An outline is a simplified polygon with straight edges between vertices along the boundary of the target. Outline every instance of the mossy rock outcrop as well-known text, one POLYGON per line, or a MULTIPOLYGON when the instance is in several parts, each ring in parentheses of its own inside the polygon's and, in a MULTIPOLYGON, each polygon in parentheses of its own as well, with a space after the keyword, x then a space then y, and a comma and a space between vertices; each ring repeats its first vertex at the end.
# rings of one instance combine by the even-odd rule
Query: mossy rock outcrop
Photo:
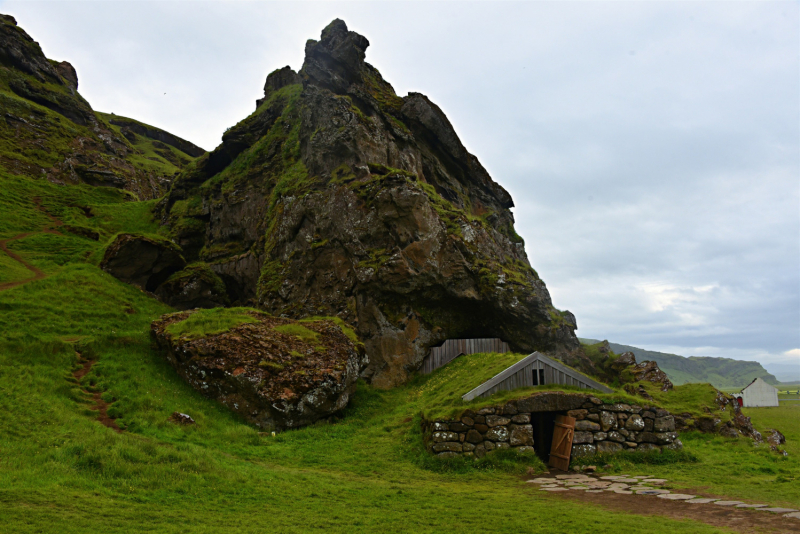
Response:
POLYGON ((151 325, 152 335, 178 373, 194 388, 206 396, 217 400, 256 426, 268 430, 300 427, 330 416, 343 409, 354 392, 359 374, 366 364, 365 350, 352 331, 338 319, 322 318, 302 322, 273 316, 250 309, 229 308, 181 312, 165 315, 151 325))
POLYGON ((297 73, 285 68, 271 73, 255 113, 227 131, 219 148, 200 158, 176 179, 168 196, 159 206, 160 214, 188 261, 203 260, 224 280, 232 303, 259 307, 276 315, 298 318, 314 315, 338 316, 354 325, 371 359, 364 376, 377 386, 389 387, 405 382, 418 367, 430 348, 448 338, 500 337, 517 352, 543 351, 591 373, 593 363, 584 357, 575 334, 575 316, 554 308, 548 290, 529 263, 522 240, 514 231, 513 202, 508 192, 491 178, 476 157, 467 151, 442 110, 421 93, 399 97, 375 68, 364 61, 368 40, 337 19, 324 29, 320 41, 307 41, 304 67, 297 73))

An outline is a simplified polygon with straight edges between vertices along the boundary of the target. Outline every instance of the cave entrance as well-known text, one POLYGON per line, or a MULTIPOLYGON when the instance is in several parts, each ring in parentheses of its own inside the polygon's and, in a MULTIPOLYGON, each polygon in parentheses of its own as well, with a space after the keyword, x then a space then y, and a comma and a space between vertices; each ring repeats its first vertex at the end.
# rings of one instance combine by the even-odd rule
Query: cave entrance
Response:
POLYGON ((555 429, 555 418, 559 415, 565 415, 564 412, 554 412, 535 412, 531 413, 531 423, 533 432, 534 448, 536 455, 546 464, 548 463, 555 429))

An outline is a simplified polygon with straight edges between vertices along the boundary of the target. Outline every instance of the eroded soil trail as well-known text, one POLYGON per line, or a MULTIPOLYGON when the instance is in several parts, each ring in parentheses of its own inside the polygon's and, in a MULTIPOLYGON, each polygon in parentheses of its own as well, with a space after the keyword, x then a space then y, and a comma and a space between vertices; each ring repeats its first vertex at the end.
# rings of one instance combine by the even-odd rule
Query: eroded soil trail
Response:
POLYGON ((46 274, 36 267, 28 263, 17 254, 8 249, 8 243, 17 240, 23 239, 31 235, 42 233, 48 233, 58 235, 64 235, 54 228, 62 226, 63 222, 48 213, 41 205, 41 199, 36 196, 33 200, 38 210, 45 214, 51 221, 53 228, 49 227, 37 232, 26 232, 0 241, 0 249, 13 260, 16 261, 33 273, 33 277, 25 279, 2 283, 0 283, 0 291, 6 290, 27 283, 45 278, 46 274))
MULTIPOLYGON (((122 432, 114 420, 114 419, 108 416, 107 411, 109 404, 101 398, 101 392, 91 392, 85 389, 81 390, 86 394, 92 396, 95 405, 89 409, 98 411, 98 421, 105 426, 110 428, 119 433, 122 432)), ((90 371, 96 360, 89 359, 85 359, 81 353, 76 352, 78 359, 78 363, 82 364, 82 368, 73 373, 73 377, 80 382, 83 377, 90 371)))

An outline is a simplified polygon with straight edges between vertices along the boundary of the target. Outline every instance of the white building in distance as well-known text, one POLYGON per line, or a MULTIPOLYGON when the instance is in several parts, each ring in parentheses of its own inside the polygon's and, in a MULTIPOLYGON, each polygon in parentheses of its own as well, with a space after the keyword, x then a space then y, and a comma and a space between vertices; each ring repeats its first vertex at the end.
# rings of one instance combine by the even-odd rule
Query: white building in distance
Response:
POLYGON ((756 378, 738 394, 732 395, 739 400, 739 405, 745 407, 775 407, 779 406, 778 395, 778 390, 774 387, 770 385, 760 378, 756 378))

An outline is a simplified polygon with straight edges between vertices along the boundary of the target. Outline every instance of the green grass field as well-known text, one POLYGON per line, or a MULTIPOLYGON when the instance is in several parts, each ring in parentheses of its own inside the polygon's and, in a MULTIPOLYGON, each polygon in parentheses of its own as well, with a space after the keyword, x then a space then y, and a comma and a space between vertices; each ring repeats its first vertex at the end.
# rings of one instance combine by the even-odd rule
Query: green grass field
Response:
MULTIPOLYGON (((48 278, 0 292, 0 479, 0 531, 7 532, 455 532, 696 533, 727 532, 708 525, 663 518, 653 522, 633 513, 616 512, 540 492, 523 481, 526 468, 543 469, 538 459, 507 454, 488 456, 482 461, 442 462, 423 451, 420 416, 460 409, 456 395, 472 378, 459 366, 413 380, 409 385, 384 392, 362 384, 341 418, 302 429, 263 436, 216 403, 202 397, 181 380, 151 344, 149 323, 171 309, 139 290, 118 282, 95 266, 106 241, 122 230, 158 232, 145 203, 131 203, 119 191, 59 187, 0 174, 0 233, 38 232, 51 223, 26 196, 39 196, 50 215, 100 230, 101 241, 39 234, 17 250, 46 271, 48 278), (99 424, 84 389, 101 392, 123 433, 118 433, 99 424), (79 385, 71 374, 79 368, 76 351, 98 360, 79 385), (177 426, 167 420, 175 410, 193 416, 196 426, 177 426)), ((800 406, 748 410, 758 428, 777 427, 787 435, 786 458, 749 442, 691 433, 682 436, 687 455, 646 457, 644 464, 627 457, 611 458, 609 471, 667 477, 680 487, 747 500, 760 499, 775 505, 800 504, 800 406)), ((7 278, 20 274, 5 263, 0 263, 7 278)), ((465 369, 482 360, 462 360, 465 369)))

